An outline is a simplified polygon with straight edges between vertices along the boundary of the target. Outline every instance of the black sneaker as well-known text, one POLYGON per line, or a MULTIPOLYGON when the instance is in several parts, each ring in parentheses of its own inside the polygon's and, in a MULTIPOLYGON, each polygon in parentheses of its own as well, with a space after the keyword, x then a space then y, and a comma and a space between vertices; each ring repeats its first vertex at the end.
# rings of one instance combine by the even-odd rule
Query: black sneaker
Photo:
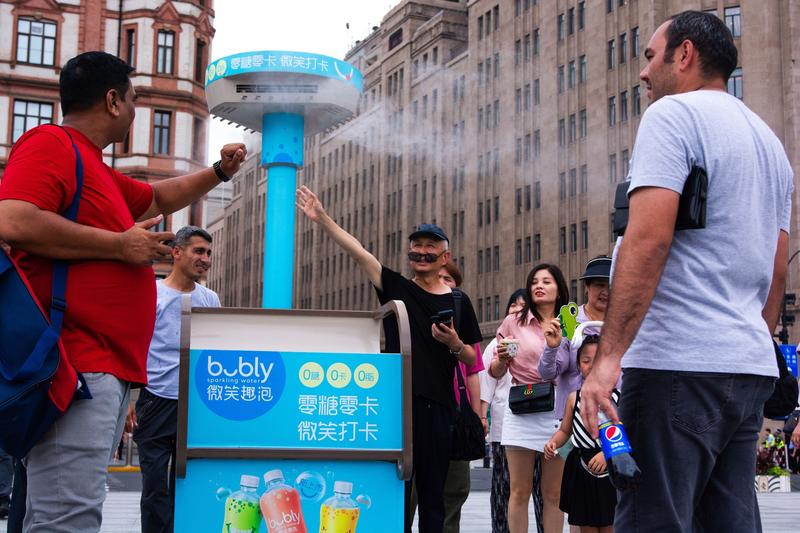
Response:
POLYGON ((3 498, 0 498, 0 519, 7 519, 10 509, 10 500, 7 496, 3 498))

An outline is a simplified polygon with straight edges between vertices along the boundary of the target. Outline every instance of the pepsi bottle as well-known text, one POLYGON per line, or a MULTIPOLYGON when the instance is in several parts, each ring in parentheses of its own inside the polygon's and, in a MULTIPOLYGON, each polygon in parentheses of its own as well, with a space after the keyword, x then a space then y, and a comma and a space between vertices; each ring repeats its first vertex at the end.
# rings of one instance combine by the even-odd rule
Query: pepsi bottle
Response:
POLYGON ((599 428, 599 435, 608 470, 610 480, 615 488, 622 491, 636 490, 641 482, 641 472, 635 460, 631 454, 632 450, 622 424, 614 424, 601 410, 598 414, 599 428))

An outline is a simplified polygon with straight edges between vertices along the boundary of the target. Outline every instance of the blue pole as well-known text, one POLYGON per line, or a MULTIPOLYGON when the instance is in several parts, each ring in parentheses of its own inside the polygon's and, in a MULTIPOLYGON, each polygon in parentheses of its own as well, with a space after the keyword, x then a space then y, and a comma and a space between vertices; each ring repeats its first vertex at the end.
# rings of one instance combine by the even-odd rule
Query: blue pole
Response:
POLYGON ((262 144, 262 157, 261 164, 267 168, 266 214, 264 240, 264 271, 262 301, 262 308, 290 309, 292 305, 295 241, 295 192, 297 187, 296 170, 303 165, 304 117, 288 113, 270 113, 263 116, 262 144))

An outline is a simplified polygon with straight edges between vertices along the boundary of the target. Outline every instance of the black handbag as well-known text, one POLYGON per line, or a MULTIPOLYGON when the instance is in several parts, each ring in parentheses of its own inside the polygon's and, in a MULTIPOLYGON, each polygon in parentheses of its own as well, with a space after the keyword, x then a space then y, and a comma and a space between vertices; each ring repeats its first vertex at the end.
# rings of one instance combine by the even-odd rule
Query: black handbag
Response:
POLYGON ((764 417, 774 419, 779 419, 790 415, 795 409, 797 405, 798 393, 798 384, 797 380, 789 370, 784 357, 778 345, 773 341, 775 354, 779 371, 779 376, 775 383, 773 392, 769 399, 765 402, 763 410, 764 417))
POLYGON ((510 410, 514 414, 523 414, 553 411, 555 406, 555 389, 552 383, 540 383, 538 384, 527 384, 512 386, 509 393, 509 397, 508 401, 510 410))
MULTIPOLYGON (((706 223, 708 178, 705 170, 698 166, 693 166, 685 182, 680 198, 675 227, 675 231, 705 228, 706 223)), ((618 236, 623 236, 628 223, 629 205, 628 190, 631 182, 623 182, 618 185, 615 193, 613 223, 613 231, 618 236)))
POLYGON ((485 455, 485 435, 483 426, 479 417, 472 409, 467 398, 466 389, 460 368, 456 365, 456 372, 458 379, 459 403, 456 407, 456 412, 452 434, 451 459, 468 461, 482 459, 485 455))
MULTIPOLYGON (((459 396, 459 403, 456 407, 456 414, 452 428, 451 445, 451 459, 470 461, 485 458, 485 435, 483 425, 479 417, 472 409, 467 397, 465 382, 457 360, 455 370, 457 376, 459 396)), ((460 327, 461 310, 463 295, 459 289, 453 289, 452 293, 454 300, 454 324, 456 329, 460 327)))

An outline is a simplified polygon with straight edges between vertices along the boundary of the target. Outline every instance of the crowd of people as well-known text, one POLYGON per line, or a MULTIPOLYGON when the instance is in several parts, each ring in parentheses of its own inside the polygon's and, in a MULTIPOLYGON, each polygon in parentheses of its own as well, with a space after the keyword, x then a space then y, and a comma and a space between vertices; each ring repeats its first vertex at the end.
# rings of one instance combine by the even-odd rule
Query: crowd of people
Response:
MULTIPOLYGON (((481 418, 492 455, 492 533, 526 533, 532 495, 539 532, 561 532, 565 521, 581 531, 761 531, 753 485, 754 461, 764 402, 771 393, 777 370, 770 357, 785 282, 792 193, 792 171, 778 138, 743 103, 726 92, 726 81, 737 64, 737 51, 728 28, 714 15, 690 11, 669 18, 653 34, 644 53, 648 63, 641 75, 652 103, 640 122, 631 167, 629 222, 611 257, 591 259, 584 271, 585 302, 577 312, 578 333, 566 336, 558 313, 571 299, 562 271, 551 262, 536 265, 509 298, 504 319, 486 348, 470 298, 459 288, 464 278, 450 258, 450 238, 440 226, 421 223, 408 237, 408 277, 387 267, 331 218, 317 195, 305 186, 297 190, 296 207, 354 260, 377 291, 381 303, 401 299, 409 315, 412 351, 413 477, 406 487, 406 531, 417 513, 420 533, 456 532, 470 488, 469 462, 451 459, 451 437, 460 380, 466 381, 468 406, 481 418), (636 493, 614 490, 597 432, 600 412, 616 423, 624 421, 643 480, 636 493), (707 170, 707 215, 700 229, 676 231, 684 183, 694 165, 707 170), (535 390, 548 400, 534 407, 525 397, 535 390), (431 320, 449 311, 455 320, 431 320)), ((131 67, 110 54, 90 52, 71 59, 60 73, 63 126, 40 126, 22 136, 13 149, 0 188, 0 232, 45 308, 50 304, 50 277, 55 260, 71 262, 62 340, 71 364, 84 377, 93 399, 77 400, 17 466, 25 472, 12 493, 11 508, 25 511, 9 532, 97 532, 101 525, 107 465, 127 418, 139 450, 143 481, 141 507, 143 532, 172 532, 180 296, 190 293, 195 306, 219 306, 218 296, 198 283, 210 265, 212 238, 203 229, 189 226, 175 233, 150 231, 164 216, 191 203, 236 173, 247 152, 242 144, 225 145, 214 167, 149 185, 121 175, 103 162, 102 149, 123 139, 135 116, 131 67), (77 222, 58 216, 75 192, 73 141, 83 158, 86 176, 77 222), (173 261, 172 274, 156 284, 150 264, 168 258, 173 261), (134 412, 127 412, 131 387, 142 388, 134 412)), ((386 350, 400 351, 396 322, 386 320, 386 350)), ((800 447, 800 429, 791 438, 800 447)))

